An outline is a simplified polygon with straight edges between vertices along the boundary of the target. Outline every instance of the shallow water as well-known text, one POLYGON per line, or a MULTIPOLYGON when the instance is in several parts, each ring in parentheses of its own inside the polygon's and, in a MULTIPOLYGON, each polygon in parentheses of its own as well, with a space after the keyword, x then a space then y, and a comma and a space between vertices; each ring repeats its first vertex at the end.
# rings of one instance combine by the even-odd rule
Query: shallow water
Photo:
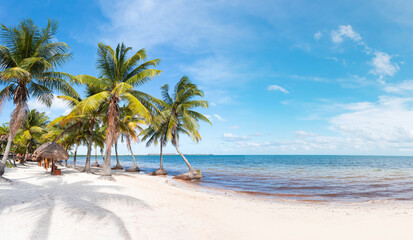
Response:
MULTIPOLYGON (((188 155, 187 157, 195 169, 201 169, 203 177, 202 181, 193 183, 203 186, 228 189, 248 194, 252 194, 273 199, 284 199, 314 201, 338 201, 355 202, 377 200, 413 200, 413 157, 379 156, 330 156, 256 155, 188 155)), ((164 167, 172 176, 184 172, 188 169, 180 156, 169 156, 164 156, 164 167)), ((159 165, 159 156, 136 156, 138 164, 142 171, 150 172, 156 170, 159 165)), ((119 159, 124 167, 130 167, 133 163, 132 156, 120 156, 119 159)), ((84 164, 85 157, 80 156, 77 161, 79 165, 84 164)), ((102 164, 102 157, 98 155, 98 161, 102 164)), ((112 166, 117 162, 112 156, 112 166)), ((96 160, 93 155, 92 163, 96 160)))

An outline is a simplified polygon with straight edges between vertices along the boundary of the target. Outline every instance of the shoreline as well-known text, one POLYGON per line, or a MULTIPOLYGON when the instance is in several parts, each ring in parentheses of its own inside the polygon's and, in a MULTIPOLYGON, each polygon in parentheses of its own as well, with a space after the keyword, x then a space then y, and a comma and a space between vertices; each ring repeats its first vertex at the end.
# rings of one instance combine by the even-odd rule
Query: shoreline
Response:
POLYGON ((114 172, 115 182, 98 180, 98 175, 82 173, 61 166, 63 176, 52 176, 40 167, 29 164, 28 166, 8 169, 5 176, 13 180, 13 184, 0 184, 0 230, 6 239, 153 239, 307 239, 311 238, 326 239, 409 239, 413 233, 410 224, 413 220, 413 206, 402 202, 338 203, 332 202, 326 203, 285 202, 271 201, 240 194, 211 192, 203 187, 165 177, 157 177, 144 174, 122 173, 114 172))

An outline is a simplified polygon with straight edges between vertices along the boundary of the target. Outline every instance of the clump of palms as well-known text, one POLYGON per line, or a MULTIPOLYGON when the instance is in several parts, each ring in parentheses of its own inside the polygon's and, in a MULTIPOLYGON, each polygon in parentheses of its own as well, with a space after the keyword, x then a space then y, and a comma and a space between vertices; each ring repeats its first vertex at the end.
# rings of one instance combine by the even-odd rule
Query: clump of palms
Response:
POLYGON ((204 96, 203 91, 199 90, 197 86, 191 82, 185 75, 175 86, 172 96, 169 93, 169 89, 168 85, 164 85, 161 89, 162 89, 163 102, 161 103, 163 109, 158 120, 160 123, 153 125, 154 129, 158 132, 161 139, 161 147, 163 141, 162 136, 165 135, 168 140, 172 142, 179 154, 188 166, 189 171, 176 177, 176 178, 189 180, 196 179, 200 179, 202 176, 199 170, 194 170, 190 163, 181 152, 179 146, 179 138, 180 134, 188 135, 195 143, 202 139, 199 133, 199 126, 198 121, 203 121, 211 124, 207 117, 193 109, 197 107, 208 108, 208 103, 204 100, 196 100, 195 98, 204 96))
POLYGON ((139 50, 129 58, 126 57, 132 49, 122 44, 118 44, 116 50, 105 44, 99 43, 98 48, 98 52, 97 67, 100 73, 99 78, 87 75, 82 75, 76 76, 80 81, 95 89, 97 93, 85 99, 74 108, 73 114, 80 113, 88 113, 101 107, 102 104, 106 104, 107 131, 105 144, 106 150, 102 174, 102 178, 112 180, 111 173, 111 149, 114 143, 117 142, 117 132, 119 121, 119 106, 120 102, 125 102, 125 106, 130 109, 132 113, 145 119, 150 121, 151 116, 147 107, 150 103, 146 100, 152 97, 139 91, 133 89, 147 82, 160 73, 160 70, 150 69, 158 63, 160 59, 146 61, 146 53, 144 49, 139 50))
POLYGON ((55 68, 64 64, 71 56, 68 45, 62 42, 54 42, 58 27, 57 23, 49 21, 46 27, 41 29, 34 25, 32 19, 24 20, 16 27, 7 27, 2 24, 0 37, 4 45, 0 45, 0 81, 1 85, 5 86, 0 92, 0 100, 4 101, 9 100, 13 101, 15 108, 12 114, 10 124, 10 131, 8 137, 8 141, 0 165, 0 180, 6 180, 2 177, 4 171, 14 137, 24 121, 28 109, 27 102, 30 97, 34 97, 41 102, 49 106, 51 105, 53 98, 52 90, 57 90, 69 94, 76 94, 71 86, 65 81, 72 79, 71 75, 64 73, 55 71, 55 68))
POLYGON ((28 158, 30 153, 31 153, 40 145, 39 141, 42 135, 46 130, 47 122, 48 124, 49 119, 46 114, 47 113, 41 112, 36 111, 38 110, 32 109, 28 114, 21 128, 17 132, 17 134, 22 134, 24 140, 25 150, 25 155, 20 163, 23 164, 28 158))

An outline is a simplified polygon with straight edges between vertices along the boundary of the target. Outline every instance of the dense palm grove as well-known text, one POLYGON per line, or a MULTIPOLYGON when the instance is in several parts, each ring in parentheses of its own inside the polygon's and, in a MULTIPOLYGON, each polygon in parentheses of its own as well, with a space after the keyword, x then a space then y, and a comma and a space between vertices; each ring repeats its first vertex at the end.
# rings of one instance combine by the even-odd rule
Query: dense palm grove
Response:
POLYGON ((194 170, 179 148, 179 138, 182 134, 187 135, 197 142, 201 139, 199 132, 199 121, 210 123, 206 117, 193 109, 199 107, 208 108, 207 102, 198 98, 203 98, 203 92, 185 76, 180 79, 171 94, 168 85, 164 85, 161 90, 163 99, 158 99, 139 90, 140 86, 149 82, 162 72, 156 69, 159 59, 147 60, 146 50, 142 49, 136 52, 122 44, 118 44, 115 49, 102 43, 98 44, 96 65, 99 72, 98 76, 80 75, 76 76, 56 70, 71 59, 70 47, 63 42, 55 42, 58 25, 50 20, 45 28, 40 29, 30 20, 24 20, 16 27, 1 26, 0 65, 0 83, 2 87, 0 94, 0 105, 10 100, 15 105, 9 122, 0 126, 0 150, 3 154, 0 164, 0 177, 5 182, 4 174, 6 166, 16 166, 16 155, 21 165, 31 159, 31 155, 37 147, 46 142, 56 142, 65 149, 73 153, 73 168, 76 167, 77 150, 80 145, 87 146, 87 156, 83 172, 90 172, 92 166, 100 166, 97 157, 91 166, 92 151, 99 149, 103 156, 102 179, 111 179, 111 169, 123 169, 119 161, 117 152, 118 142, 125 143, 132 156, 135 165, 126 171, 140 171, 133 153, 132 142, 144 141, 148 147, 152 144, 160 146, 160 168, 152 174, 163 175, 167 173, 163 167, 162 148, 169 143, 173 145, 190 170, 178 177, 185 179, 200 179, 201 175, 199 170, 194 170), (59 94, 58 98, 66 101, 71 111, 66 115, 53 119, 48 119, 47 115, 34 109, 29 110, 27 103, 30 98, 35 98, 49 107, 54 99, 54 94, 59 94), (112 147, 114 147, 117 163, 113 168, 111 163, 112 147), (77 93, 72 85, 84 86, 85 94, 77 93))

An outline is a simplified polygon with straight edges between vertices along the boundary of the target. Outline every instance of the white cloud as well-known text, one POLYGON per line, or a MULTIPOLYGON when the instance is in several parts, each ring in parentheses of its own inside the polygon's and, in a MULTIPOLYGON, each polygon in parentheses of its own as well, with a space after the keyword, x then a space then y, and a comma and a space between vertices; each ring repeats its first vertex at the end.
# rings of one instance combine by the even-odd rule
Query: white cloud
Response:
POLYGON ((234 126, 230 126, 229 129, 239 129, 239 126, 235 125, 234 126))
POLYGON ((233 142, 245 141, 249 139, 247 136, 241 136, 235 135, 231 133, 224 133, 223 135, 224 141, 233 142))
POLYGON ((321 39, 322 35, 322 32, 320 31, 316 32, 314 35, 314 39, 318 40, 321 39))
POLYGON ((350 112, 341 114, 331 119, 332 128, 345 136, 356 139, 367 147, 380 149, 385 148, 390 149, 399 147, 408 144, 413 146, 413 122, 410 120, 413 119, 413 98, 400 98, 396 97, 382 96, 377 103, 366 102, 355 104, 351 104, 348 109, 354 109, 350 112))
POLYGON ((385 86, 384 91, 391 93, 404 94, 412 93, 413 91, 413 80, 407 80, 400 83, 394 84, 389 84, 385 86))
POLYGON ((359 33, 354 31, 351 25, 340 25, 338 29, 331 32, 331 38, 333 42, 338 44, 339 43, 343 42, 343 38, 348 38, 356 42, 361 42, 362 40, 362 39, 359 33))
POLYGON ((317 136, 317 134, 313 133, 300 130, 298 131, 296 131, 295 134, 300 137, 316 136, 317 136))
POLYGON ((413 98, 385 96, 380 96, 377 102, 357 102, 348 104, 336 105, 334 107, 345 112, 337 115, 329 119, 330 127, 334 134, 330 136, 301 130, 296 131, 294 137, 290 139, 274 140, 259 142, 252 142, 245 136, 234 135, 229 133, 224 135, 227 142, 235 142, 234 147, 240 150, 244 149, 259 150, 260 152, 279 153, 328 154, 406 154, 406 151, 413 153, 413 115, 413 98))
POLYGON ((284 88, 280 86, 276 85, 272 85, 268 86, 267 90, 272 91, 280 91, 284 93, 289 94, 289 91, 288 91, 284 88))
POLYGON ((385 52, 375 51, 374 56, 370 64, 374 67, 373 68, 370 72, 376 75, 379 75, 381 80, 384 76, 392 76, 399 70, 399 66, 398 65, 391 62, 391 56, 385 52))
POLYGON ((224 120, 221 116, 217 114, 214 114, 212 115, 220 121, 223 121, 224 120))
POLYGON ((100 5, 104 16, 109 19, 109 23, 101 26, 102 34, 100 37, 105 42, 117 43, 127 40, 127 44, 135 46, 140 48, 144 47, 149 48, 160 45, 168 45, 178 48, 183 51, 190 51, 196 49, 198 53, 202 51, 207 51, 214 46, 223 42, 231 42, 230 39, 247 38, 252 35, 246 33, 248 28, 236 26, 235 24, 226 24, 219 14, 219 10, 228 8, 228 3, 220 1, 203 1, 199 0, 189 1, 136 0, 120 0, 116 1, 106 0, 101 0, 100 5))
POLYGON ((67 102, 61 99, 57 98, 57 95, 54 95, 54 99, 50 108, 40 102, 36 99, 32 99, 28 101, 28 105, 29 109, 35 109, 41 112, 45 112, 47 115, 51 115, 52 112, 54 117, 64 114, 67 114, 70 110, 70 109, 67 104, 67 102))

